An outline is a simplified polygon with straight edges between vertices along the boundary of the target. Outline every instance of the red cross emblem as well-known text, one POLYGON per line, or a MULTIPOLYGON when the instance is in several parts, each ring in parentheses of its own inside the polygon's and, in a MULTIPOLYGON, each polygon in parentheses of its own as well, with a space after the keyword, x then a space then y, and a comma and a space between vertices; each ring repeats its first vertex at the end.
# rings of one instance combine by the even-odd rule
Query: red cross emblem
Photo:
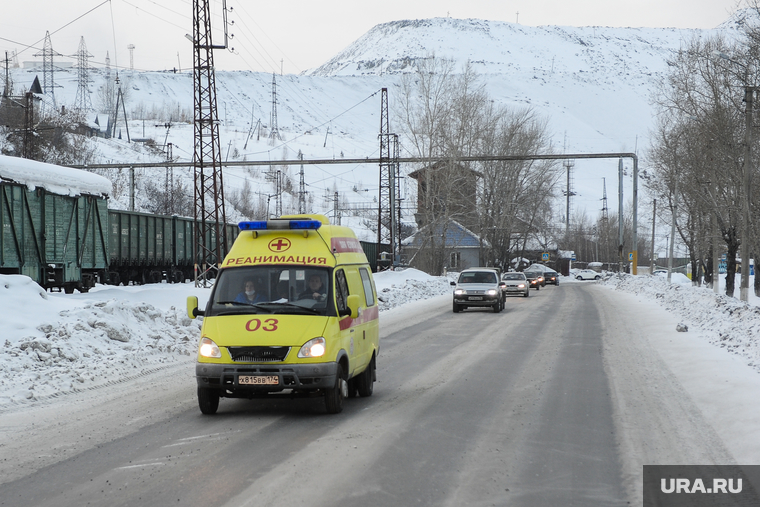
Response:
POLYGON ((291 243, 288 239, 280 237, 274 239, 269 242, 268 247, 270 251, 277 252, 281 252, 285 251, 289 249, 291 245, 291 243))

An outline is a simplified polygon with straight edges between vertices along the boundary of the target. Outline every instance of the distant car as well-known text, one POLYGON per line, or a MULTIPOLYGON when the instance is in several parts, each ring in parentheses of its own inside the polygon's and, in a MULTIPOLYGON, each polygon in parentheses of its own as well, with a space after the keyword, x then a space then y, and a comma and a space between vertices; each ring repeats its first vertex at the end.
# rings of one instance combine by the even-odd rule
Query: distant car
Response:
POLYGON ((523 272, 530 284, 530 287, 535 289, 540 290, 540 288, 544 283, 543 273, 537 271, 533 271, 527 270, 523 272))
POLYGON ((524 274, 519 272, 507 272, 502 277, 502 281, 506 283, 505 294, 512 295, 521 295, 525 297, 529 297, 530 284, 524 274))
POLYGON ((658 269, 653 272, 654 275, 665 276, 667 275, 667 270, 658 269))
POLYGON ((472 306, 484 306, 493 308, 494 313, 500 312, 504 306, 503 287, 507 284, 499 279, 496 270, 485 268, 472 268, 461 271, 457 282, 450 282, 455 288, 453 295, 453 312, 455 313, 472 306))
POLYGON ((559 284, 559 274, 556 272, 551 270, 547 270, 544 273, 545 284, 550 284, 558 286, 559 284))
POLYGON ((601 274, 593 270, 587 269, 576 271, 574 275, 577 280, 597 280, 601 279, 601 274))

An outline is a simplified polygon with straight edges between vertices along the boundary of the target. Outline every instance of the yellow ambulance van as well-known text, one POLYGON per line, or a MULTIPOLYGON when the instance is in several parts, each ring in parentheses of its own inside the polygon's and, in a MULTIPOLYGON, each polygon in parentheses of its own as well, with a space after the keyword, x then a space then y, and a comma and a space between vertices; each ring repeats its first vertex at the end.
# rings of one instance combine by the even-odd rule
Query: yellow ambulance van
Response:
POLYGON ((216 414, 220 398, 252 398, 262 396, 322 396, 328 413, 341 413, 345 397, 371 396, 376 378, 376 361, 379 349, 378 302, 371 270, 361 245, 351 229, 331 224, 324 215, 293 215, 265 221, 240 222, 241 232, 221 265, 205 310, 199 310, 197 297, 188 297, 187 310, 190 318, 203 316, 196 366, 198 404, 203 414, 216 414))

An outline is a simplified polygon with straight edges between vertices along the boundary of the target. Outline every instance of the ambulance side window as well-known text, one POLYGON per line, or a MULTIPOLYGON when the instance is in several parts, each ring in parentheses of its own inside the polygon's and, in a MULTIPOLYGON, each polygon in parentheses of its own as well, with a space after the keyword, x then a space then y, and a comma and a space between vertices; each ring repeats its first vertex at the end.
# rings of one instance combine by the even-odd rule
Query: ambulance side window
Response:
POLYGON ((376 303, 375 302, 373 287, 371 279, 367 269, 361 267, 359 271, 361 277, 364 290, 366 304, 368 308, 372 306, 376 303))
POLYGON ((348 285, 344 271, 342 269, 335 271, 335 278, 336 282, 335 287, 336 304, 339 317, 341 315, 350 314, 347 304, 347 298, 349 294, 348 285))

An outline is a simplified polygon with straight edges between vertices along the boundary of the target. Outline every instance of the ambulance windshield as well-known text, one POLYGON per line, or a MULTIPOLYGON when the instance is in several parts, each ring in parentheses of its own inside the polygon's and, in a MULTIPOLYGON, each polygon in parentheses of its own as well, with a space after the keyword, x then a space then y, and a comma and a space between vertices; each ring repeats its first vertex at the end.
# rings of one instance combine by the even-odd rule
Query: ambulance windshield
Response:
POLYGON ((212 303, 209 315, 215 315, 241 313, 259 313, 325 315, 334 312, 333 305, 329 305, 330 279, 328 268, 309 268, 289 266, 247 266, 221 270, 212 294, 212 303))

